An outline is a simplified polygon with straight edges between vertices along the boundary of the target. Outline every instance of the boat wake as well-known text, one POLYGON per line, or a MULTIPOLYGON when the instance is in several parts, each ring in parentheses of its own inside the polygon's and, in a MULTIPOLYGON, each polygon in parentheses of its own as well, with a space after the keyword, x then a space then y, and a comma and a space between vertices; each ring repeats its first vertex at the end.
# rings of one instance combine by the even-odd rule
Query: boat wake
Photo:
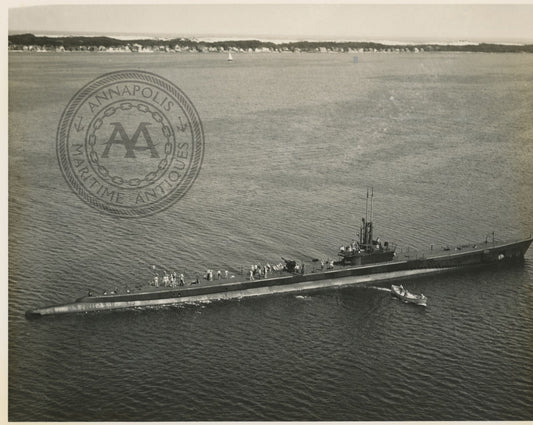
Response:
POLYGON ((390 288, 376 287, 369 286, 368 288, 371 288, 379 291, 388 292, 389 292, 390 294, 391 290, 390 288))

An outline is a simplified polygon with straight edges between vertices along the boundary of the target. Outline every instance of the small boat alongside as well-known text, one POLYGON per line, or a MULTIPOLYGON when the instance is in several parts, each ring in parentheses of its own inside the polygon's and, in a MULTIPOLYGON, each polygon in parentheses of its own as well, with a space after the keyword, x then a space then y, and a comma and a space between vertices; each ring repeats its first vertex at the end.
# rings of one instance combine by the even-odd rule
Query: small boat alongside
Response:
POLYGON ((411 303, 424 306, 427 306, 427 297, 422 294, 414 294, 410 292, 401 285, 391 285, 391 293, 398 298, 403 301, 407 303, 411 303))

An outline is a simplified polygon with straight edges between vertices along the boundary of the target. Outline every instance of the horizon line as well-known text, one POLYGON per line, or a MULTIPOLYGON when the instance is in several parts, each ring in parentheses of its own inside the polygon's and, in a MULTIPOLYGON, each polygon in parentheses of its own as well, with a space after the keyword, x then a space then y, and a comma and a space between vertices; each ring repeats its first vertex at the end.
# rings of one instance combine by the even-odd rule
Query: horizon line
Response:
POLYGON ((441 38, 436 40, 425 37, 419 39, 411 37, 400 37, 393 39, 388 39, 376 37, 369 38, 361 37, 355 38, 342 36, 332 37, 306 36, 296 37, 293 35, 282 35, 276 36, 260 34, 244 34, 240 35, 236 34, 229 35, 207 34, 198 34, 154 33, 117 32, 83 31, 77 32, 46 30, 42 31, 36 30, 8 30, 8 36, 20 34, 31 34, 37 37, 42 36, 54 38, 69 37, 109 37, 124 41, 136 39, 144 39, 165 40, 179 38, 185 38, 198 41, 210 42, 225 41, 239 41, 256 40, 264 42, 271 42, 277 44, 303 42, 371 42, 383 44, 478 44, 482 43, 509 45, 516 45, 533 44, 533 39, 502 39, 498 40, 486 38, 473 38, 469 39, 459 38, 441 38))

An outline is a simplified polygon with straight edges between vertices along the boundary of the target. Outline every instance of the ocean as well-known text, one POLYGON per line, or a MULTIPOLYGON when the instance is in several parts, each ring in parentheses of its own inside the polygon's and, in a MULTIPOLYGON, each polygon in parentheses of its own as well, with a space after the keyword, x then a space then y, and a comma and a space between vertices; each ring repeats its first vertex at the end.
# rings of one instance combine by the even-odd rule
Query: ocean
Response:
POLYGON ((281 257, 304 261, 335 256, 339 246, 352 240, 365 213, 366 189, 373 186, 375 234, 413 252, 435 246, 483 242, 485 238, 508 239, 530 236, 533 227, 533 55, 521 54, 425 53, 359 54, 357 64, 349 54, 236 54, 231 64, 223 54, 9 53, 9 186, 8 415, 10 421, 301 421, 531 420, 533 412, 532 301, 533 253, 530 249, 523 264, 426 277, 403 282, 411 290, 428 296, 428 308, 402 304, 380 287, 353 287, 301 296, 283 295, 173 307, 26 319, 25 310, 70 301, 92 291, 147 285, 152 267, 183 272, 188 280, 209 268, 237 273, 253 264, 281 262, 281 257), (151 71, 171 81, 186 93, 200 115, 205 135, 205 155, 199 177, 186 195, 166 211, 144 218, 123 220, 101 213, 81 201, 64 181, 56 157, 56 130, 64 108, 79 89, 103 73, 124 69, 151 71))

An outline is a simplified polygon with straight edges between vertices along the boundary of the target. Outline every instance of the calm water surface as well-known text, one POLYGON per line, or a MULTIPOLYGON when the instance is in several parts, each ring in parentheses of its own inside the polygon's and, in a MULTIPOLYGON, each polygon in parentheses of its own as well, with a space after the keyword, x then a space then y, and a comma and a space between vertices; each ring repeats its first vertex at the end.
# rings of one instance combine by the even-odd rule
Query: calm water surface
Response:
POLYGON ((527 237, 533 229, 533 55, 477 54, 361 55, 356 65, 350 55, 238 55, 230 65, 223 55, 179 55, 73 54, 9 54, 9 419, 13 421, 47 421, 334 420, 528 420, 533 414, 532 314, 533 254, 529 251, 523 265, 444 275, 407 282, 409 288, 429 296, 427 309, 401 304, 377 288, 351 288, 300 297, 289 295, 180 307, 45 318, 28 322, 23 315, 27 309, 72 300, 88 291, 142 285, 150 278, 150 265, 181 271, 191 278, 209 268, 236 271, 253 263, 278 262, 281 256, 305 261, 334 255, 339 244, 351 240, 363 214, 366 186, 375 187, 374 217, 379 237, 397 242, 402 249, 482 241, 493 230, 499 238, 527 237), (59 171, 55 151, 55 133, 62 110, 78 89, 101 74, 119 69, 139 69, 154 72, 174 82, 191 98, 203 121, 207 148, 201 174, 188 194, 172 208, 152 217, 125 221, 102 215, 83 204, 70 190, 59 171))

